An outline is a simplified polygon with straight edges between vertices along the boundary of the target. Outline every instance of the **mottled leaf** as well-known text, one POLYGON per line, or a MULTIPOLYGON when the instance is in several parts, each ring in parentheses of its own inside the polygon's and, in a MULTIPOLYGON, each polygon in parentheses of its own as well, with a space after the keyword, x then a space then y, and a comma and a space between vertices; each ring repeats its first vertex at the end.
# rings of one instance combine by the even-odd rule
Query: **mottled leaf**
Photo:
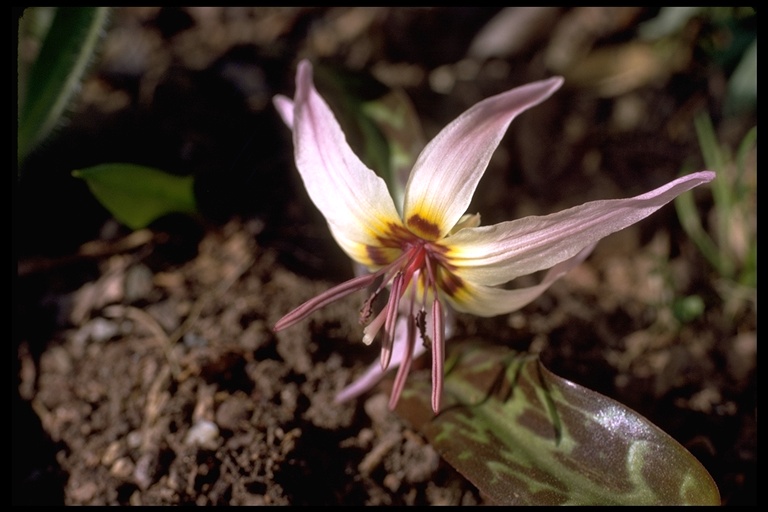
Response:
POLYGON ((169 213, 196 213, 196 203, 193 188, 193 178, 172 175, 160 170, 133 164, 119 163, 99 165, 85 169, 73 171, 74 176, 84 179, 92 192, 100 202, 116 219, 132 229, 139 229, 145 227, 158 218, 169 213))
POLYGON ((397 411, 417 427, 447 461, 478 487, 483 494, 498 504, 531 505, 625 505, 720 504, 719 492, 710 475, 686 449, 642 416, 614 400, 561 378, 546 370, 536 356, 515 353, 503 347, 464 342, 452 344, 447 367, 443 408, 437 416, 432 413, 430 403, 430 384, 428 379, 414 379, 401 398, 397 411))

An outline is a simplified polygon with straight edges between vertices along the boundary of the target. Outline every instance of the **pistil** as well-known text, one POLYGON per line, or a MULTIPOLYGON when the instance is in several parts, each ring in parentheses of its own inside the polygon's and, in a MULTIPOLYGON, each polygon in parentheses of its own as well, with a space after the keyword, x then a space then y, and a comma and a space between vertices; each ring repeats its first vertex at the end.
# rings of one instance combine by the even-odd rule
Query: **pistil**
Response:
POLYGON ((442 387, 442 378, 444 351, 443 311, 438 292, 437 267, 445 264, 440 246, 411 234, 407 237, 399 234, 388 241, 387 247, 399 246, 403 251, 395 260, 373 273, 351 279, 307 301, 277 322, 273 330, 279 331, 305 318, 318 309, 351 293, 367 288, 378 282, 378 286, 365 301, 360 311, 360 322, 365 324, 363 342, 370 345, 384 327, 380 360, 382 371, 386 370, 391 362, 397 319, 400 313, 401 300, 408 291, 405 351, 396 378, 389 407, 394 407, 403 389, 412 360, 417 329, 426 343, 430 343, 433 357, 432 368, 433 389, 432 404, 435 411, 439 410, 442 387), (388 299, 383 309, 377 313, 371 321, 375 299, 386 287, 390 288, 388 299), (419 325, 419 319, 424 317, 431 299, 431 340, 423 325, 419 325), (419 284, 421 284, 421 296, 417 298, 419 284))

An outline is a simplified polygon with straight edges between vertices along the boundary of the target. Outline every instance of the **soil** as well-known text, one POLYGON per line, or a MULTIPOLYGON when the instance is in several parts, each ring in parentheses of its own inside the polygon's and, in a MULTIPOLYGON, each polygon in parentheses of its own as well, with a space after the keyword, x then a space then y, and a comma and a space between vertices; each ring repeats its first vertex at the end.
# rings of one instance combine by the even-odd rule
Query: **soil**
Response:
MULTIPOLYGON (((222 8, 116 8, 102 50, 69 115, 69 123, 28 159, 14 191, 15 255, 13 373, 13 501, 17 504, 381 505, 482 504, 489 502, 398 415, 386 409, 390 382, 348 403, 334 404, 333 396, 379 357, 375 348, 362 345, 357 315, 363 297, 352 295, 275 335, 270 327, 283 315, 312 296, 353 275, 351 265, 334 242, 296 177, 290 136, 270 105, 273 94, 292 94, 295 64, 302 56, 374 73, 382 82, 408 92, 429 136, 481 98, 551 74, 559 61, 633 43, 638 25, 659 13, 651 9, 544 9, 522 26, 503 25, 497 8, 222 8), (201 217, 170 216, 134 233, 114 221, 70 171, 118 160, 139 163, 195 176, 201 217)), ((455 338, 480 336, 539 354, 546 367, 561 376, 616 399, 642 413, 691 451, 715 478, 725 505, 756 504, 756 291, 743 300, 724 300, 717 276, 681 228, 671 204, 644 221, 602 241, 593 255, 536 301, 517 313, 489 319, 459 315, 455 338), (683 319, 676 308, 691 297, 703 300, 704 312, 683 319)), ((563 91, 514 122, 481 183, 470 211, 481 211, 484 224, 554 211, 593 199, 631 196, 669 181, 684 168, 703 169, 692 120, 698 108, 718 112, 723 100, 724 73, 692 50, 682 62, 638 61, 636 77, 617 85, 569 70, 563 91)), ((732 148, 756 121, 754 113, 714 119, 720 137, 732 148)), ((704 187, 695 194, 702 220, 713 216, 711 192, 704 187)))

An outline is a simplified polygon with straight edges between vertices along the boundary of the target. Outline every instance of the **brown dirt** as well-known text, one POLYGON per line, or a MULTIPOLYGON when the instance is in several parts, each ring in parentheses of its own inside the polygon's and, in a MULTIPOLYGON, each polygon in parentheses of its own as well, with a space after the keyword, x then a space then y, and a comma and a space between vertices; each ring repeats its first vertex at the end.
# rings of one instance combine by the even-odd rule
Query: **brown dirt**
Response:
MULTIPOLYGON (((104 51, 65 129, 27 162, 25 179, 16 185, 14 212, 18 270, 14 285, 13 502, 21 504, 485 504, 478 490, 448 465, 422 437, 386 407, 388 384, 350 403, 335 405, 332 397, 378 355, 361 343, 357 314, 361 297, 350 296, 277 335, 270 330, 275 321, 302 301, 352 275, 351 269, 297 181, 289 137, 268 103, 274 93, 292 94, 296 56, 321 57, 353 69, 370 68, 410 93, 430 135, 478 99, 546 74, 543 54, 569 47, 557 42, 581 23, 594 23, 594 45, 620 41, 652 11, 554 11, 541 22, 553 28, 536 32, 500 59, 464 59, 468 45, 496 11, 485 9, 393 9, 133 8, 116 11, 104 51), (110 161, 130 161, 195 175, 204 220, 172 217, 132 234, 109 218, 70 170, 110 161)), ((481 335, 539 354, 550 371, 630 405, 665 430, 698 457, 716 480, 725 505, 756 503, 756 301, 724 304, 711 270, 683 233, 671 205, 645 221, 603 241, 591 258, 523 311, 487 320, 460 315, 457 337, 481 335), (672 314, 673 299, 697 294, 707 306, 703 316, 682 324, 672 314)), ((658 75, 623 94, 598 96, 593 89, 571 87, 515 122, 479 188, 472 210, 481 212, 485 223, 550 212, 590 199, 630 196, 672 179, 699 152, 690 125, 695 107, 719 102, 716 71, 687 67, 655 69, 658 75)), ((737 142, 753 118, 719 123, 719 133, 737 142)), ((703 217, 711 210, 710 192, 696 191, 703 217)))

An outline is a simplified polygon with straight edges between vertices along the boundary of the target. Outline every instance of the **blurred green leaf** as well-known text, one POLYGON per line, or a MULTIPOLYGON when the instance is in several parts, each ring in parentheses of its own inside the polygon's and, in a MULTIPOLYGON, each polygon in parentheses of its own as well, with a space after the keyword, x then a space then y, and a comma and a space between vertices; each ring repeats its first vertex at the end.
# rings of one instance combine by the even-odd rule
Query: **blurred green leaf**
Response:
POLYGON ((737 113, 755 109, 757 101, 757 43, 756 38, 747 49, 743 55, 739 63, 733 72, 728 82, 728 88, 726 102, 726 111, 730 113, 737 113))
POLYGON ((715 268, 720 275, 729 275, 733 272, 730 267, 730 262, 723 256, 719 247, 712 239, 704 228, 701 223, 699 211, 691 192, 687 192, 675 198, 674 204, 678 218, 684 230, 710 264, 715 268))
POLYGON ((755 126, 747 132, 734 155, 719 142, 708 114, 698 114, 694 120, 700 148, 706 167, 715 171, 718 177, 711 184, 715 212, 711 234, 702 226, 698 209, 690 192, 678 196, 674 202, 682 227, 701 252, 721 277, 747 285, 756 281, 756 153, 757 130, 755 126))
POLYGON ((86 181, 91 191, 104 207, 119 221, 134 230, 146 227, 152 222, 162 216, 171 213, 184 213, 191 214, 196 212, 196 204, 193 187, 193 176, 182 177, 172 175, 160 170, 133 164, 119 163, 99 165, 81 170, 73 171, 72 175, 86 181))
POLYGON ((657 39, 675 34, 683 28, 692 18, 701 14, 705 8, 698 6, 676 6, 672 7, 662 7, 657 16, 641 24, 638 29, 640 37, 644 39, 657 39))
POLYGON ((78 89, 107 23, 110 7, 58 7, 50 24, 40 22, 49 11, 38 12, 42 9, 53 9, 48 7, 27 8, 20 22, 20 32, 40 37, 44 34, 39 52, 29 68, 20 57, 19 82, 18 161, 22 162, 32 149, 46 138, 60 121, 62 115, 78 89))
POLYGON ((627 505, 720 504, 719 492, 711 476, 695 458, 677 442, 646 419, 618 402, 561 378, 546 370, 536 357, 513 352, 504 347, 468 342, 451 343, 442 412, 435 416, 430 409, 430 381, 415 379, 402 395, 397 411, 423 433, 444 458, 476 485, 483 494, 498 504, 517 505, 627 505))

